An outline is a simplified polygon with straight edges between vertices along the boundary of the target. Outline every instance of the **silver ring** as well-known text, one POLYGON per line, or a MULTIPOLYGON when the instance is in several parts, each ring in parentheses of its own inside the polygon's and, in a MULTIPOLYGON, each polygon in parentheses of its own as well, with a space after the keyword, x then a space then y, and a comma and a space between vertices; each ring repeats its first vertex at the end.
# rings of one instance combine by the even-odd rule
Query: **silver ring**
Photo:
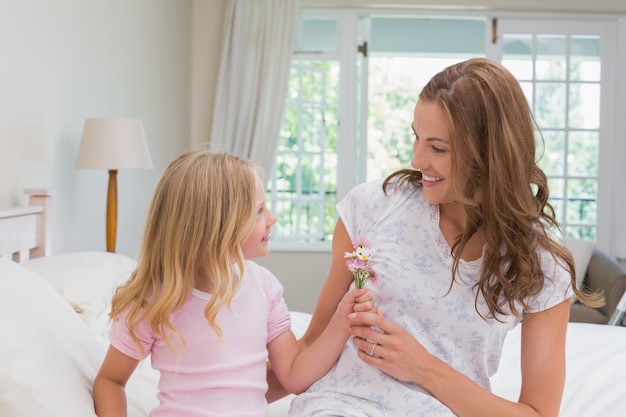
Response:
POLYGON ((373 342, 372 346, 369 353, 370 356, 375 356, 374 354, 374 350, 378 344, 377 342, 373 342))

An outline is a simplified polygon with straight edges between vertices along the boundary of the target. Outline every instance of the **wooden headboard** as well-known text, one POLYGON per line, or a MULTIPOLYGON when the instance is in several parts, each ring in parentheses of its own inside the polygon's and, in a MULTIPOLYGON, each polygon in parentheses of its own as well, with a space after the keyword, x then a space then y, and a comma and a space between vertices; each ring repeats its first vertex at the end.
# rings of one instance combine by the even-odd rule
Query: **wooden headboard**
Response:
POLYGON ((32 258, 46 256, 51 254, 51 238, 49 217, 50 217, 52 191, 48 189, 27 189, 23 192, 29 196, 29 205, 4 210, 0 210, 0 256, 9 258, 17 262, 32 258))

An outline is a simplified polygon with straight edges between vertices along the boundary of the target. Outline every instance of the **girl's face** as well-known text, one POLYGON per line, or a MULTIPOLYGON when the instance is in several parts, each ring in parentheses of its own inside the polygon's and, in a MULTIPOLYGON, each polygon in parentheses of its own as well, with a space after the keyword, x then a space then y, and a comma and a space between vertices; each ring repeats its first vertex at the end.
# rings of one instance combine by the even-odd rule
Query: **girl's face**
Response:
POLYGON ((415 140, 413 146, 414 155, 411 161, 411 166, 422 173, 423 194, 427 201, 433 204, 442 204, 454 201, 450 182, 452 163, 449 135, 443 113, 438 104, 424 101, 418 101, 415 107, 412 128, 415 134, 415 140))
POLYGON ((245 259, 250 259, 265 256, 269 253, 270 249, 268 244, 271 226, 275 224, 277 220, 275 216, 267 207, 265 201, 265 196, 264 187, 260 179, 257 177, 256 206, 256 219, 252 230, 249 236, 242 243, 241 248, 245 259))

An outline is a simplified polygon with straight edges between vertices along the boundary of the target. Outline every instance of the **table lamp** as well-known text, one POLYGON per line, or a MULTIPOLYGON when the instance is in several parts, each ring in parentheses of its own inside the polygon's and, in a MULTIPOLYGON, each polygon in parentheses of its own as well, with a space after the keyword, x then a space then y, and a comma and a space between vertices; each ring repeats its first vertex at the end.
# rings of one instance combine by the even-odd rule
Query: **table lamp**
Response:
POLYGON ((152 163, 144 132, 142 120, 135 118, 86 118, 75 164, 76 169, 107 169, 109 173, 106 213, 106 243, 108 252, 115 252, 117 221, 117 169, 152 169, 152 163))

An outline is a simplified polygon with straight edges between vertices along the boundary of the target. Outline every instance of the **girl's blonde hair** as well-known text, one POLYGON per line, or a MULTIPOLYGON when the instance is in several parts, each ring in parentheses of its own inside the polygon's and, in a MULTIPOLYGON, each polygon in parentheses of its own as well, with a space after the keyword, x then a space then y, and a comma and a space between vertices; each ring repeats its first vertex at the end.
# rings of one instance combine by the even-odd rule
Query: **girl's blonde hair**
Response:
POLYGON ((239 288, 244 271, 244 258, 239 244, 251 233, 255 216, 258 169, 254 162, 225 153, 215 153, 204 149, 183 153, 167 167, 156 188, 150 207, 137 269, 126 284, 117 289, 113 297, 110 317, 115 317, 128 308, 127 324, 133 339, 138 343, 134 330, 141 320, 147 319, 153 331, 161 336, 174 351, 173 343, 167 332, 176 335, 181 343, 186 343, 169 321, 171 313, 181 308, 190 296, 193 288, 209 289, 212 295, 205 309, 205 315, 208 322, 221 338, 222 332, 215 320, 219 310, 228 305, 239 288))
MULTIPOLYGON (((447 121, 452 159, 452 189, 467 215, 465 229, 452 246, 454 260, 452 276, 457 276, 459 260, 468 241, 479 227, 483 227, 487 243, 476 298, 481 293, 487 303, 492 317, 509 311, 520 316, 517 305, 528 308, 528 300, 542 289, 546 277, 542 271, 538 248, 546 248, 555 259, 562 259, 571 274, 571 286, 581 301, 592 306, 602 305, 600 296, 580 293, 576 288, 573 257, 563 244, 553 239, 549 230, 559 228, 553 208, 548 201, 549 193, 547 177, 536 162, 535 125, 529 106, 519 84, 512 74, 498 63, 486 59, 476 58, 453 65, 434 76, 420 93, 419 100, 439 105, 447 121), (459 189, 458 176, 463 177, 464 187, 459 189)), ((421 172, 413 170, 400 170, 390 175, 382 186, 385 190, 392 180, 421 187, 421 172)))

